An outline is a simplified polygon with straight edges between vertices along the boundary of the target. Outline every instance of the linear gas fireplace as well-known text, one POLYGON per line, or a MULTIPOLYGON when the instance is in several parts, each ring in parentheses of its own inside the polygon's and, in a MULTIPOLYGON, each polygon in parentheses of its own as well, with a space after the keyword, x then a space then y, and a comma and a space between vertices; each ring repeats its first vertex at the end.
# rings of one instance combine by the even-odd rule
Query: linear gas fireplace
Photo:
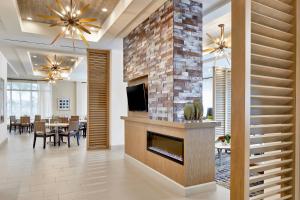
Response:
POLYGON ((147 150, 159 155, 176 162, 183 165, 184 163, 184 140, 181 138, 174 137, 148 131, 147 132, 147 150))

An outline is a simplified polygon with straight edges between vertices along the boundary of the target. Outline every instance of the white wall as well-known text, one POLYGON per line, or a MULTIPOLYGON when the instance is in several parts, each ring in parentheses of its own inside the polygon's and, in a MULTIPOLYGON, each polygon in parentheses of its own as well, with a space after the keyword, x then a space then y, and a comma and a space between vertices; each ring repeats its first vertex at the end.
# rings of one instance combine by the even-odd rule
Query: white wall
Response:
POLYGON ((119 118, 122 116, 127 116, 127 102, 126 89, 127 83, 123 82, 123 39, 119 39, 115 41, 117 47, 118 48, 111 50, 111 58, 110 81, 110 146, 124 145, 124 122, 119 118))
POLYGON ((85 82, 76 82, 76 107, 77 115, 78 115, 82 118, 86 117, 87 115, 87 83, 85 82))
MULTIPOLYGON (((7 140, 7 115, 6 98, 6 92, 4 92, 4 109, 5 107, 4 112, 5 114, 4 121, 5 119, 4 123, 0 124, 0 145, 5 141, 7 140)), ((6 90, 7 76, 7 61, 5 57, 3 56, 1 52, 0 53, 0 77, 5 80, 5 84, 4 86, 6 90)), ((1 102, 1 98, 0 100, 1 102)))
POLYGON ((73 115, 76 115, 76 82, 70 81, 57 81, 52 87, 52 114, 56 116, 65 116, 69 117, 73 115), (70 100, 70 110, 68 111, 59 111, 57 103, 58 98, 69 98, 70 100))

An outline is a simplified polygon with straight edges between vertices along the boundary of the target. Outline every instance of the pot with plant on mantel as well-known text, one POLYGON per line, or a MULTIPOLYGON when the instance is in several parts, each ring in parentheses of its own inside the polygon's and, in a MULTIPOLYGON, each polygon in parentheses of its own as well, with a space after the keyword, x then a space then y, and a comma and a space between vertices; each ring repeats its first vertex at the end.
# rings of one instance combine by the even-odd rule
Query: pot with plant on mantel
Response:
POLYGON ((201 99, 197 99, 192 102, 194 103, 186 103, 184 107, 184 119, 188 122, 201 121, 203 116, 203 106, 201 101, 199 100, 201 99))

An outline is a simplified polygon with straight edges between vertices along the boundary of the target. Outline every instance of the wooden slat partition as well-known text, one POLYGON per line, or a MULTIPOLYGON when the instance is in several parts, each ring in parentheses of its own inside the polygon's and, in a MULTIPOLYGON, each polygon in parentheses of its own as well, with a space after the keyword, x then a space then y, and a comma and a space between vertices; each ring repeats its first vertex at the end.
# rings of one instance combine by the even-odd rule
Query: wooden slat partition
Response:
MULTIPOLYGON (((295 36, 293 19, 295 18, 293 1, 287 2, 276 0, 271 1, 251 0, 251 23, 264 29, 272 29, 274 35, 257 29, 256 27, 252 27, 251 32, 251 95, 273 96, 280 97, 289 97, 285 102, 275 101, 271 98, 267 100, 251 99, 250 142, 255 138, 266 138, 270 135, 273 135, 272 139, 256 141, 256 143, 250 145, 250 177, 256 176, 260 174, 266 175, 286 169, 294 169, 295 160, 294 153, 294 139, 295 131, 294 114, 295 104, 294 100, 295 82, 295 58, 294 60, 295 50, 294 46, 295 40, 295 36), (258 69, 258 66, 263 66, 272 67, 273 74, 258 69), (277 137, 274 137, 274 133, 281 134, 277 137), (266 40, 259 40, 260 37, 266 40), (268 39, 273 42, 266 42, 268 39), (280 74, 275 72, 280 70, 280 74)), ((252 183, 249 185, 250 191, 249 195, 251 200, 271 198, 278 199, 293 199, 294 179, 293 170, 288 173, 273 175, 252 183)))
POLYGON ((231 189, 230 196, 231 200, 249 200, 249 159, 250 153, 249 149, 250 141, 250 73, 251 61, 250 57, 251 49, 251 0, 232 0, 232 76, 232 95, 231 114, 232 112, 231 121, 231 134, 232 138, 231 147, 231 183, 230 187, 231 189))
POLYGON ((88 149, 109 149, 109 93, 110 59, 110 51, 88 49, 87 53, 88 71, 88 123, 87 146, 88 149))
POLYGON ((295 170, 296 166, 295 147, 300 142, 295 139, 299 136, 296 128, 299 124, 296 112, 297 92, 300 86, 295 82, 299 79, 296 56, 300 54, 296 50, 296 45, 300 41, 296 39, 297 22, 299 25, 299 20, 296 16, 297 11, 296 6, 299 0, 232 0, 232 54, 233 58, 232 75, 233 86, 232 103, 232 155, 231 200, 255 200, 286 199, 297 200, 296 195, 300 187, 295 185, 299 178, 295 170), (242 180, 244 178, 250 182, 242 180), (249 114, 250 120, 246 115, 249 114))

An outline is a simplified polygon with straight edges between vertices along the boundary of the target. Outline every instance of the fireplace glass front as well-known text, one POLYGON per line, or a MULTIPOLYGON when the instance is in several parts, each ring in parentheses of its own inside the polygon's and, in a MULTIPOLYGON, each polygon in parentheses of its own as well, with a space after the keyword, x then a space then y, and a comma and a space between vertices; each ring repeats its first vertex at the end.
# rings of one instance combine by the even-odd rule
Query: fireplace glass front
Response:
POLYGON ((183 165, 184 161, 184 140, 181 138, 174 137, 148 131, 147 132, 147 150, 159 155, 176 162, 183 165))

